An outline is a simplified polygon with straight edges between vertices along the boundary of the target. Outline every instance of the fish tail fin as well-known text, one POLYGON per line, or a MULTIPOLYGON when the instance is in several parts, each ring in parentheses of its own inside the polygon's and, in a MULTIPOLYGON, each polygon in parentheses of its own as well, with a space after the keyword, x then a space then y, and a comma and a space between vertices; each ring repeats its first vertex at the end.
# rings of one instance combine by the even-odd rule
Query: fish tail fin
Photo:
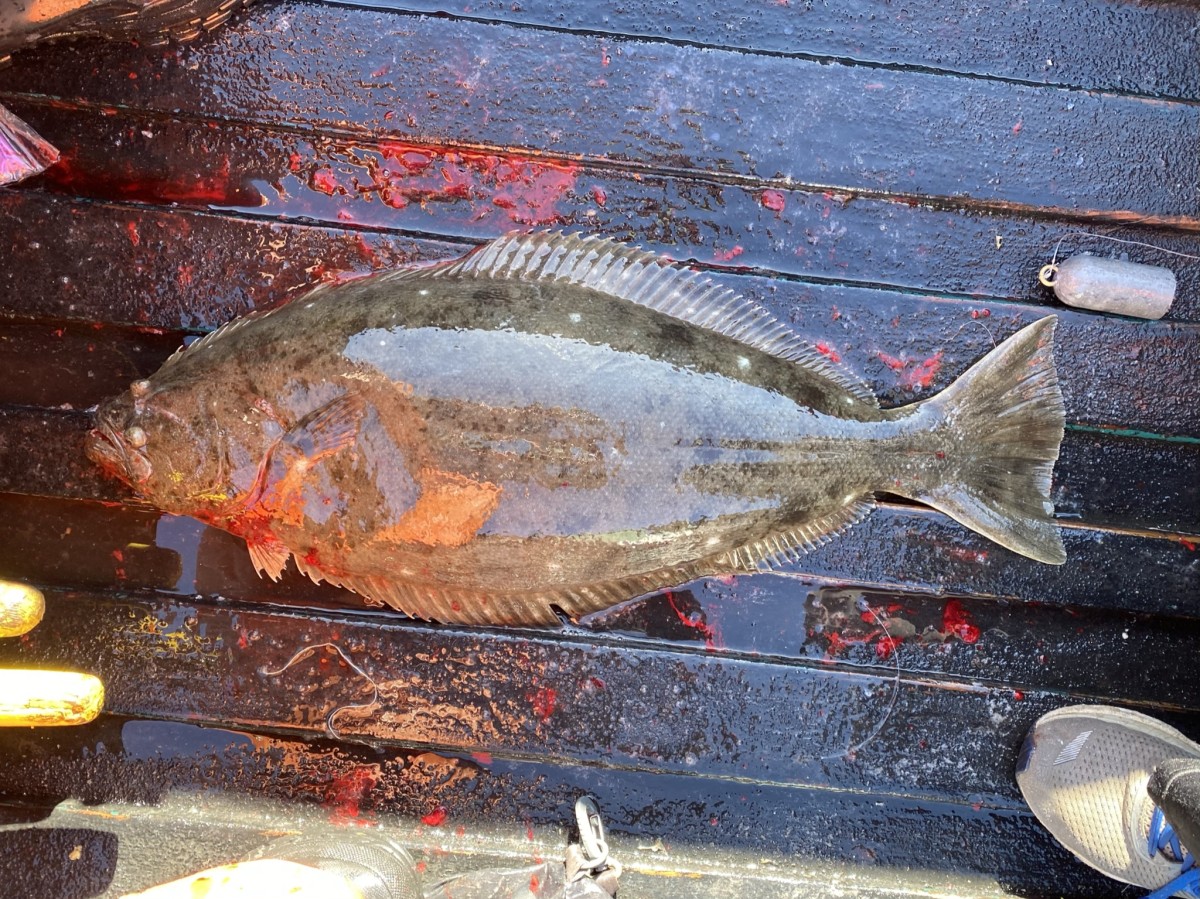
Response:
POLYGON ((996 542, 1027 557, 1050 564, 1062 564, 1066 558, 1062 539, 1052 520, 1051 477, 1064 433, 1065 411, 1053 357, 1053 339, 1057 318, 1049 315, 1019 331, 990 352, 941 393, 920 405, 938 413, 946 438, 943 453, 946 461, 941 478, 912 496, 996 542))

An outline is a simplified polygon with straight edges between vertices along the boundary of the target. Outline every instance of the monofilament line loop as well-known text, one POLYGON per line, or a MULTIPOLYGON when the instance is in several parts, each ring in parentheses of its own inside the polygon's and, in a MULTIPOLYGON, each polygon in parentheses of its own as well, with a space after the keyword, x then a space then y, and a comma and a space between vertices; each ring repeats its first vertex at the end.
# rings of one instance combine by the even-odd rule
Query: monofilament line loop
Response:
POLYGON ((379 690, 378 683, 347 655, 338 644, 326 642, 304 647, 299 650, 279 669, 269 670, 265 666, 259 669, 264 676, 271 677, 282 675, 295 663, 319 649, 327 648, 332 650, 357 674, 371 684, 373 691, 372 699, 368 702, 346 704, 335 707, 325 718, 325 732, 333 739, 340 739, 341 735, 334 726, 334 722, 339 715, 347 711, 373 708, 379 704, 379 690))

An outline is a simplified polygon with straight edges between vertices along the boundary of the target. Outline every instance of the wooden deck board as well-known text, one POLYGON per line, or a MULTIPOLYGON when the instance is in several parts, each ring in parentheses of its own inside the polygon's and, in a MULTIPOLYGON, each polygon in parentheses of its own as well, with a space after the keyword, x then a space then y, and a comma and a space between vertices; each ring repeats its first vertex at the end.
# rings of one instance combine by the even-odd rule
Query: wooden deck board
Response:
MULTIPOLYGON (((1102 234, 1200 256, 1200 69, 1195 5, 1084 0, 992 10, 970 4, 897 10, 886 4, 545 3, 373 0, 359 4, 263 3, 191 47, 139 48, 86 41, 21 53, 0 75, 0 99, 65 151, 62 165, 0 200, 0 573, 49 587, 48 620, 27 638, 0 644, 0 662, 68 665, 101 672, 109 688, 108 714, 80 731, 0 735, 0 820, 46 817, 44 829, 79 825, 78 799, 128 816, 87 838, 141 848, 183 797, 209 796, 211 852, 246 842, 220 828, 259 807, 391 827, 435 865, 493 833, 514 859, 558 845, 575 795, 598 796, 630 874, 627 896, 1023 895, 1114 896, 1121 892, 1060 849, 1025 809, 1011 774, 1022 735, 1041 712, 1074 701, 1108 701, 1148 710, 1200 737, 1197 678, 1186 664, 1200 628, 1200 403, 1200 261, 1097 239, 1102 234), (288 572, 278 585, 257 578, 237 538, 134 505, 81 457, 87 407, 156 367, 182 339, 330 280, 452 255, 504 231, 539 227, 595 231, 683 260, 765 305, 860 373, 888 406, 933 395, 1006 335, 1050 310, 1061 316, 1056 351, 1070 422, 1053 493, 1070 561, 1056 570, 1017 558, 932 512, 888 499, 863 525, 779 574, 703 580, 604 612, 563 631, 443 629, 364 609, 358 598, 288 572), (1176 270, 1180 294, 1167 320, 1151 324, 1063 309, 1034 277, 1055 251, 1123 253, 1176 270), (363 684, 332 657, 307 659, 279 679, 261 674, 303 646, 335 640, 382 683, 379 711, 339 718, 342 740, 322 737, 323 716, 340 702, 364 697, 363 684), (441 806, 446 826, 420 823, 441 806)), ((19 851, 13 828, 0 826, 0 853, 19 851)), ((135 876, 122 868, 103 896, 135 876)))
POLYGON ((135 109, 339 135, 398 139, 509 152, 523 148, 560 160, 606 162, 647 172, 685 170, 743 179, 917 198, 970 199, 984 206, 1049 208, 1121 219, 1159 219, 1193 228, 1200 222, 1194 137, 1200 130, 1200 109, 1189 103, 1028 86, 902 70, 883 70, 631 40, 610 49, 600 38, 572 33, 298 3, 253 8, 217 36, 186 48, 136 52, 114 45, 89 48, 90 68, 70 64, 77 47, 40 50, 43 66, 57 66, 53 84, 44 83, 37 66, 19 66, 0 74, 0 91, 80 98, 95 108, 135 109), (1096 135, 1122 136, 1101 143, 1096 135))

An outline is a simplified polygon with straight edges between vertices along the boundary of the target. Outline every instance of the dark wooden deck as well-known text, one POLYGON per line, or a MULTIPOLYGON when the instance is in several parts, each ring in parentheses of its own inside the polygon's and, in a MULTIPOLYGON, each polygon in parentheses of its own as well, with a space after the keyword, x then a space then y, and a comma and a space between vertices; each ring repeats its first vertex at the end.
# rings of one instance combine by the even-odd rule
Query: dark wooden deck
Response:
POLYGON ((1088 239, 1098 233, 1200 255, 1200 9, 1195 4, 1070 0, 1061 4, 730 3, 366 0, 360 3, 262 3, 192 46, 149 49, 87 41, 20 54, 0 76, 0 99, 64 151, 63 162, 41 179, 0 193, 0 570, 48 589, 47 620, 26 638, 0 643, 0 663, 65 665, 98 673, 108 686, 108 715, 77 731, 0 732, 0 865, 11 896, 104 897, 241 853, 275 833, 303 826, 375 823, 422 852, 430 870, 558 852, 576 795, 597 796, 627 871, 621 896, 1123 895, 1063 852, 1029 815, 1012 778, 1018 745, 1037 716, 1067 702, 1114 702, 1152 711, 1200 739, 1200 676, 1192 660, 1200 633, 1200 262, 1088 239), (689 261, 768 306, 864 374, 888 405, 932 394, 999 340, 1055 305, 1035 277, 1052 252, 1117 252, 1176 270, 1180 293, 1168 320, 1150 324, 1062 309, 1057 354, 1070 421, 1054 490, 1070 561, 1057 570, 1013 556, 927 510, 890 502, 850 533, 784 573, 699 583, 613 610, 565 631, 474 631, 408 622, 291 574, 278 586, 257 579, 238 540, 134 506, 90 468, 81 451, 88 406, 156 368, 183 338, 337 276, 447 256, 512 229, 551 226, 602 233, 689 261), (340 740, 322 734, 326 713, 371 691, 328 651, 267 677, 304 645, 334 641, 380 683, 377 710, 339 715, 340 740))

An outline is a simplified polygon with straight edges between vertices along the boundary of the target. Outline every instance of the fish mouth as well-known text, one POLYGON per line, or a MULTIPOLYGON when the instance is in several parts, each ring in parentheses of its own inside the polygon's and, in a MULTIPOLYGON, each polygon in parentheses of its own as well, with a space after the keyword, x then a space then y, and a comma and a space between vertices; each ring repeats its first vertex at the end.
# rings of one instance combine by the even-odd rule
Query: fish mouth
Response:
POLYGON ((124 439, 121 432, 102 420, 97 420, 96 425, 89 431, 85 445, 85 454, 94 462, 110 474, 132 486, 145 482, 150 476, 152 469, 150 461, 145 455, 131 447, 124 439))

